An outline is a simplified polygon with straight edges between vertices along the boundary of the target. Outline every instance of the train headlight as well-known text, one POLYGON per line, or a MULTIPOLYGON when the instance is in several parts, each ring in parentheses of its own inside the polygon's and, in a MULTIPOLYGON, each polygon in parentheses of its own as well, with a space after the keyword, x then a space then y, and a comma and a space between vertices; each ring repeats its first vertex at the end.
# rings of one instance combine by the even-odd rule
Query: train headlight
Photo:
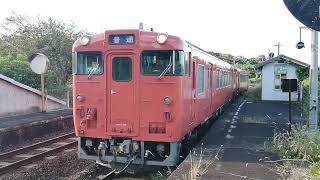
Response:
POLYGON ((157 38, 156 39, 159 44, 164 44, 167 40, 168 36, 165 34, 158 34, 157 38))
POLYGON ((84 99, 84 96, 79 95, 76 97, 77 101, 81 102, 84 101, 85 97, 84 99))
POLYGON ((169 105, 172 103, 172 98, 168 97, 165 97, 164 100, 164 104, 169 105))
POLYGON ((82 36, 80 39, 80 44, 86 46, 84 45, 88 45, 90 41, 90 38, 87 36, 82 36))

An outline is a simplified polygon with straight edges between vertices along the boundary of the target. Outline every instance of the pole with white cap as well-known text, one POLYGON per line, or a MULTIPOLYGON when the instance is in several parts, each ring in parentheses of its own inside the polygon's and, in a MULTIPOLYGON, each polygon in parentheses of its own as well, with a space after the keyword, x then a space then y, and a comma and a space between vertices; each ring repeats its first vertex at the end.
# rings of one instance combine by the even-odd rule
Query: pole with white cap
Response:
POLYGON ((49 59, 44 54, 38 53, 34 53, 36 54, 33 54, 28 57, 28 61, 30 62, 30 66, 33 72, 37 74, 40 74, 41 78, 41 92, 42 96, 41 105, 41 110, 42 112, 46 112, 45 95, 45 89, 44 85, 45 83, 45 79, 44 75, 48 68, 49 64, 49 59))

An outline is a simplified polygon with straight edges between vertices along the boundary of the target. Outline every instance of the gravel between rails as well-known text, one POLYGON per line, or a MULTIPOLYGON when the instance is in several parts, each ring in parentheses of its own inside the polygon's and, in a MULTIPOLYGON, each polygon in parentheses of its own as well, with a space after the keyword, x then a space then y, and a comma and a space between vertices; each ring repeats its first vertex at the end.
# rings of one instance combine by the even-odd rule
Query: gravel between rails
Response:
MULTIPOLYGON (((47 159, 34 163, 38 165, 31 168, 27 169, 23 167, 18 169, 14 172, 0 177, 0 179, 7 180, 62 180, 95 180, 99 175, 103 174, 107 174, 110 170, 106 168, 99 166, 93 161, 78 159, 77 151, 78 150, 74 149, 70 151, 64 151, 58 154, 56 158, 52 159, 47 159)), ((149 173, 137 175, 139 176, 123 174, 118 177, 115 177, 115 179, 122 180, 141 180, 145 179, 152 180, 162 180, 166 179, 166 176, 160 176, 158 172, 149 173)))
POLYGON ((79 179, 95 179, 98 173, 102 173, 107 170, 97 166, 94 161, 80 160, 78 159, 76 150, 74 149, 71 151, 64 151, 60 153, 53 159, 47 159, 37 162, 37 166, 27 169, 22 167, 18 169, 14 172, 6 175, 0 178, 0 179, 17 180, 32 180, 36 179, 41 180, 49 180, 66 179, 70 180, 79 179))

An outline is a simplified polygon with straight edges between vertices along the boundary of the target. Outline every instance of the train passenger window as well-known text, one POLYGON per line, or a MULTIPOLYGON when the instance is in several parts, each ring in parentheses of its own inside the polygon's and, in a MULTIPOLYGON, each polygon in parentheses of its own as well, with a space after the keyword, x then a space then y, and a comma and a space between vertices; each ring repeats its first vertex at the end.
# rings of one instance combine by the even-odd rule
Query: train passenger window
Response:
POLYGON ((220 85, 219 76, 219 71, 221 70, 216 70, 216 88, 217 88, 221 87, 218 85, 220 85))
POLYGON ((183 75, 185 67, 184 63, 185 59, 184 56, 185 56, 183 51, 158 50, 160 51, 143 51, 141 55, 141 60, 140 64, 141 68, 141 73, 144 75, 151 75, 158 76, 164 73, 164 75, 183 75))
POLYGON ((211 72, 212 74, 211 69, 209 66, 208 71, 208 87, 206 88, 211 89, 212 85, 212 77, 211 72))
POLYGON ((204 65, 198 65, 198 82, 197 91, 198 95, 202 95, 204 92, 204 65))
POLYGON ((127 57, 114 57, 112 60, 112 77, 114 81, 123 82, 131 81, 132 77, 132 63, 131 58, 127 57))
POLYGON ((74 58, 74 65, 75 63, 74 73, 79 75, 83 74, 87 75, 90 74, 94 75, 98 75, 103 73, 102 54, 101 52, 78 52, 77 54, 77 58, 74 58))
POLYGON ((184 66, 185 71, 185 75, 188 76, 190 75, 190 71, 189 67, 190 61, 190 53, 188 52, 185 53, 185 59, 184 64, 185 68, 184 66))
POLYGON ((221 80, 222 78, 221 83, 221 87, 224 87, 225 79, 225 72, 223 70, 221 74, 221 80))

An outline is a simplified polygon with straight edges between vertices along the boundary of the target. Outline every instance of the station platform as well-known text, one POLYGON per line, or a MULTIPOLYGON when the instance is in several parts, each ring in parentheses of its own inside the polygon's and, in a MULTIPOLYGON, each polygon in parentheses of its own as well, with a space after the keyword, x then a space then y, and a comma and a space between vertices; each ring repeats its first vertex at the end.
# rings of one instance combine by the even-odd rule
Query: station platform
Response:
POLYGON ((33 140, 32 139, 43 135, 57 131, 61 131, 61 129, 68 129, 66 128, 72 129, 73 127, 72 113, 72 109, 65 109, 61 110, 46 112, 40 112, 14 116, 4 117, 0 117, 0 150, 4 148, 2 147, 18 144, 22 142, 33 140))
POLYGON ((63 109, 65 110, 61 110, 46 112, 41 112, 33 113, 22 115, 13 116, 5 117, 0 117, 0 130, 3 129, 10 128, 18 126, 21 126, 26 124, 35 123, 40 121, 49 120, 60 118, 72 118, 72 109, 63 109))
MULTIPOLYGON (((201 179, 229 180, 246 179, 281 179, 274 168, 274 164, 264 162, 278 159, 277 155, 268 150, 272 142, 272 138, 275 131, 286 132, 288 125, 288 104, 283 102, 275 102, 263 101, 251 102, 243 100, 237 100, 228 107, 222 116, 217 119, 200 142, 187 157, 168 178, 169 180, 178 179, 190 179, 190 172, 201 175, 201 179)), ((293 123, 299 123, 305 120, 300 117, 299 111, 295 106, 292 111, 293 123)))

